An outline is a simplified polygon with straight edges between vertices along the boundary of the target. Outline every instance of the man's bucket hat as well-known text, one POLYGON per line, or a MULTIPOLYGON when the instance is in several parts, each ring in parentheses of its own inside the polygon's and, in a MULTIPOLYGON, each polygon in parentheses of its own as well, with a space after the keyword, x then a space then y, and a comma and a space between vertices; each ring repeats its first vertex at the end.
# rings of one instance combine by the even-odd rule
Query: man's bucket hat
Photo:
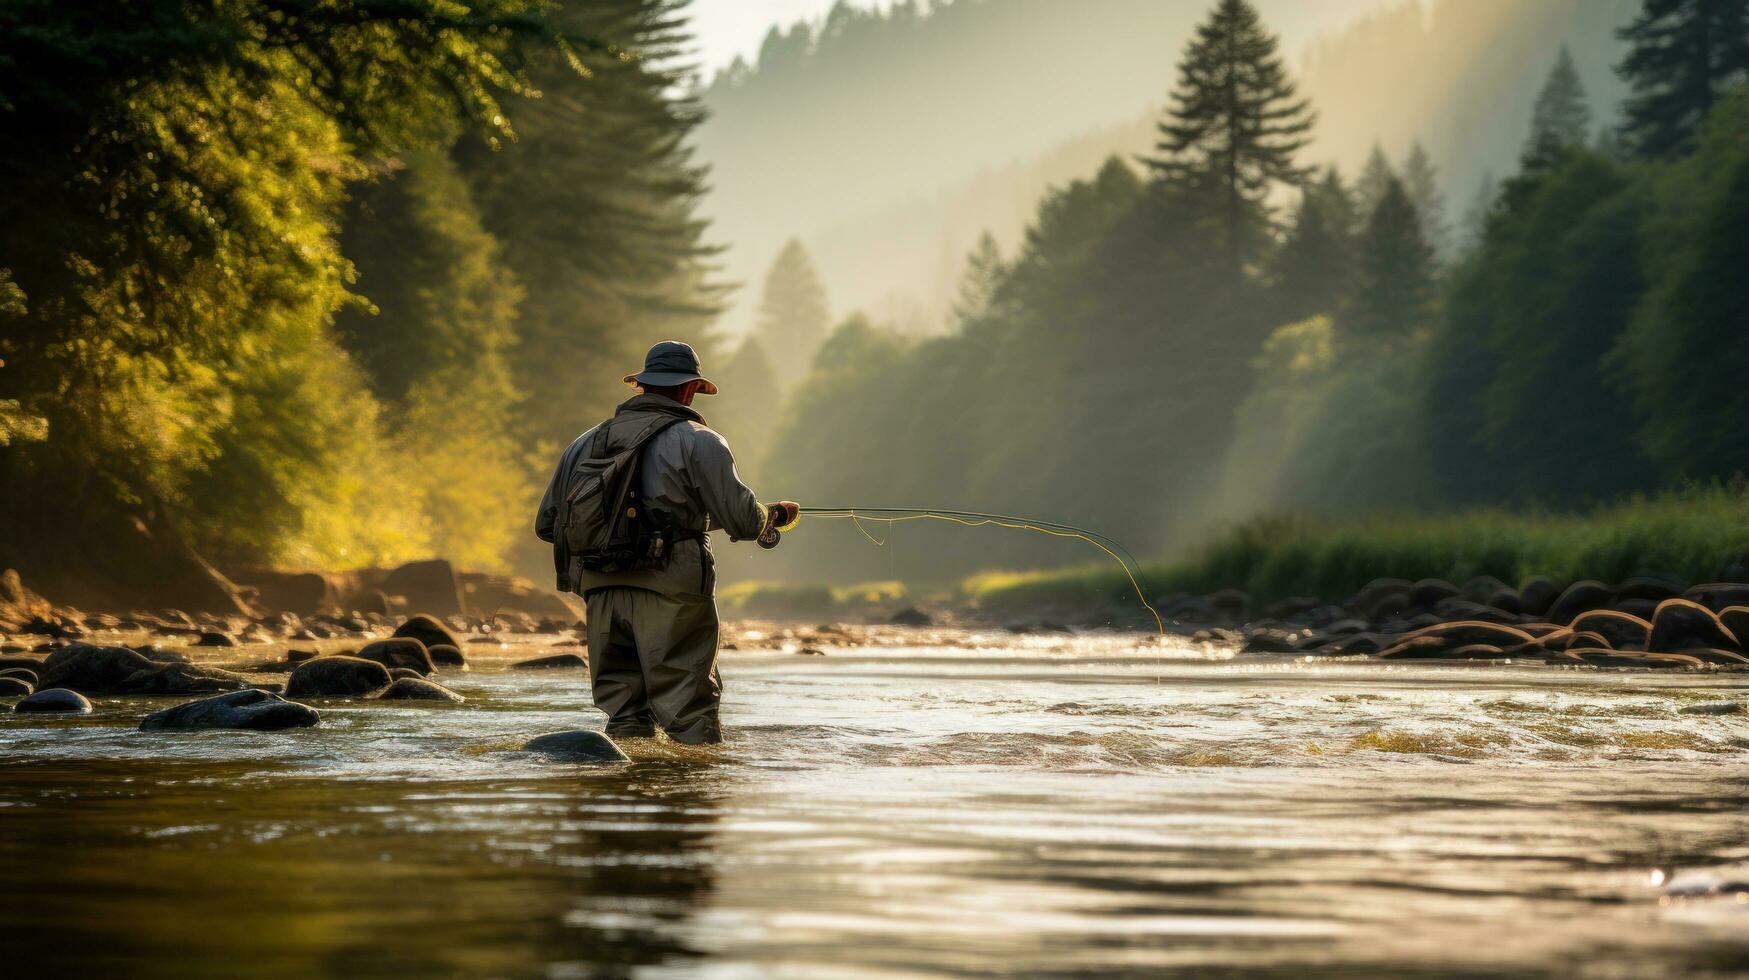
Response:
POLYGON ((700 362, 695 350, 686 343, 675 341, 664 341, 653 346, 647 354, 642 372, 627 376, 623 379, 626 384, 665 387, 679 386, 694 380, 703 381, 700 394, 717 395, 717 387, 699 374, 700 362))

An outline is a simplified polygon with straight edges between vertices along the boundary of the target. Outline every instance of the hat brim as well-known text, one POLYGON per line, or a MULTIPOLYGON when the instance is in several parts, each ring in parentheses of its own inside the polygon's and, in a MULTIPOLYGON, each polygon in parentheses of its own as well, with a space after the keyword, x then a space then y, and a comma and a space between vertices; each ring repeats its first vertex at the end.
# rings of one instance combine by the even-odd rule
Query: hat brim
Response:
POLYGON ((626 376, 623 380, 625 384, 633 386, 641 385, 663 387, 673 387, 685 384, 696 380, 704 383, 699 390, 699 394, 714 395, 718 393, 717 385, 697 374, 682 372, 645 372, 626 376))

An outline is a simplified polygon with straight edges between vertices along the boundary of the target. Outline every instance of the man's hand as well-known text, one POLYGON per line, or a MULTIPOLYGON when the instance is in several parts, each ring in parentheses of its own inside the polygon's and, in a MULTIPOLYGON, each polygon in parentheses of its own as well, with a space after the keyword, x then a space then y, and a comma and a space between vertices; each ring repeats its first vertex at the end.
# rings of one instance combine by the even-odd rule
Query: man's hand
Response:
POLYGON ((792 529, 799 523, 800 511, 799 504, 792 501, 781 501, 775 504, 770 505, 772 524, 780 531, 787 531, 792 529))

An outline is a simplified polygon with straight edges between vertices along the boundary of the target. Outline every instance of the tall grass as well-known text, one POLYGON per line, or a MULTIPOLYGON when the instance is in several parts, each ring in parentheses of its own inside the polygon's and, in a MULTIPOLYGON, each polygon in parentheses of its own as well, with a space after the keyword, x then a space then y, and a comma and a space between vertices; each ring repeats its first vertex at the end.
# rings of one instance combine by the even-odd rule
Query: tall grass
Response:
MULTIPOLYGON (((1457 582, 1487 574, 1514 584, 1539 575, 1562 583, 1589 577, 1611 582, 1638 574, 1659 574, 1699 582, 1744 575, 1749 558, 1749 490, 1740 484, 1689 489, 1633 499, 1580 514, 1515 513, 1502 510, 1469 511, 1438 517, 1381 517, 1343 520, 1269 516, 1227 528, 1205 546, 1177 561, 1147 565, 1140 571, 1144 590, 1151 596, 1242 588, 1258 602, 1308 595, 1338 602, 1376 577, 1442 578, 1457 582)), ((963 591, 985 608, 998 611, 1033 608, 1043 604, 1134 603, 1128 580, 1117 566, 1109 565, 1042 573, 981 575, 963 582, 963 591)))

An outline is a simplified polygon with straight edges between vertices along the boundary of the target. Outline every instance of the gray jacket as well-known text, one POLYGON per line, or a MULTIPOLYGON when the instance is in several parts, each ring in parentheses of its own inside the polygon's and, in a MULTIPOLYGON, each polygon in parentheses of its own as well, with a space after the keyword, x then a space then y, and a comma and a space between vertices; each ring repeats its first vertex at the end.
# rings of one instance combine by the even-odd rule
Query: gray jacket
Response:
POLYGON ((583 571, 578 593, 606 587, 638 587, 669 595, 713 595, 716 575, 706 536, 713 529, 727 530, 731 540, 754 540, 766 529, 767 511, 738 476, 728 444, 693 410, 659 395, 640 394, 619 406, 614 417, 582 434, 565 450, 541 502, 534 530, 543 541, 555 541, 558 506, 569 491, 567 483, 579 457, 590 450, 594 436, 605 426, 646 424, 652 415, 676 416, 683 419, 652 438, 642 449, 639 477, 646 509, 657 525, 698 533, 696 537, 677 541, 667 567, 609 574, 583 571))

